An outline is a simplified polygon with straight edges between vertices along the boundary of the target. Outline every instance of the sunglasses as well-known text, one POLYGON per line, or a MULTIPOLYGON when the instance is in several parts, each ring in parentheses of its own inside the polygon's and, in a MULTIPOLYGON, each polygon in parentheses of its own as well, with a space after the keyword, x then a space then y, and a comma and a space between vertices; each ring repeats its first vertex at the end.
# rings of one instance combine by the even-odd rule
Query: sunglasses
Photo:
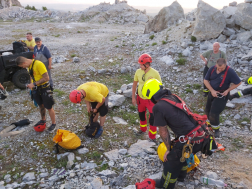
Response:
POLYGON ((145 81, 145 72, 142 76, 142 80, 145 81))

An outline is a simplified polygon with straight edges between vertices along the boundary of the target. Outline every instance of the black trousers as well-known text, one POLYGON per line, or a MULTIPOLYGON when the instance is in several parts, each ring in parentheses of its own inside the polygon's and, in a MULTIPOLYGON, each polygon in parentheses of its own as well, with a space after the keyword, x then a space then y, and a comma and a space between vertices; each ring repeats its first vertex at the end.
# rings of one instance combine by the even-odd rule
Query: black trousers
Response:
MULTIPOLYGON (((219 98, 213 97, 211 93, 209 92, 205 109, 205 112, 209 120, 211 125, 218 126, 219 124, 219 116, 220 114, 224 109, 228 100, 230 94, 228 92, 228 95, 223 97, 224 98, 219 98)), ((213 129, 217 129, 219 128, 214 128, 213 126, 213 129)))
MULTIPOLYGON (((164 167, 160 183, 159 182, 159 186, 155 185, 158 187, 168 189, 174 189, 177 179, 182 180, 186 177, 188 167, 186 161, 184 162, 180 162, 180 158, 182 157, 182 150, 185 143, 182 143, 178 142, 174 144, 172 149, 168 155, 167 156, 168 161, 167 161, 163 163, 163 167, 164 167)), ((193 153, 196 153, 202 150, 203 144, 203 142, 199 143, 201 144, 194 144, 193 149, 193 153)))
MULTIPOLYGON (((203 72, 203 81, 205 80, 204 79, 209 69, 206 65, 203 72)), ((208 90, 208 89, 204 84, 204 83, 203 84, 204 90, 208 90)))
POLYGON ((3 84, 5 75, 5 70, 4 69, 0 71, 0 83, 3 84))

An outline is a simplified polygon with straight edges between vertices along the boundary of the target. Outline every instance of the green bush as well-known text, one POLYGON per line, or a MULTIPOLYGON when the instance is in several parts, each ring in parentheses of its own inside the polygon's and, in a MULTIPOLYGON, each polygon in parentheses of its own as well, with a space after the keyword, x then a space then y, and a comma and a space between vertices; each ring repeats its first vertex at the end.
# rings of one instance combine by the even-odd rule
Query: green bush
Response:
POLYGON ((193 90, 189 88, 184 90, 189 93, 193 93, 193 90))
POLYGON ((191 40, 192 42, 196 42, 197 40, 198 39, 194 36, 191 36, 191 40))
POLYGON ((47 7, 43 7, 42 5, 42 10, 44 11, 48 10, 47 7))
POLYGON ((152 35, 148 38, 152 40, 155 36, 156 35, 152 35))
POLYGON ((184 58, 180 58, 175 61, 180 65, 185 65, 185 62, 188 61, 184 58))
POLYGON ((154 46, 158 44, 155 42, 151 44, 153 45, 151 46, 154 46))
POLYGON ((167 43, 166 41, 162 41, 163 46, 164 44, 168 44, 167 43))

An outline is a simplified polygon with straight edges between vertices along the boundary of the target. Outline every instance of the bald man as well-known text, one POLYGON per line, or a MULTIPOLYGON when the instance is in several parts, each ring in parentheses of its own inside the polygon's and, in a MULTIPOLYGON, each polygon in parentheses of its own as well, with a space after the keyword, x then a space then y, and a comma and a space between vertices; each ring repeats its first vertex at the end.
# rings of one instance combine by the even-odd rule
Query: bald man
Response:
MULTIPOLYGON (((211 50, 207 51, 200 55, 200 58, 204 61, 205 65, 205 67, 203 73, 203 79, 204 79, 206 74, 211 67, 216 65, 217 60, 220 58, 224 58, 226 61, 227 62, 226 54, 222 51, 218 50, 220 49, 220 44, 217 42, 216 41, 213 45, 213 50, 211 50)), ((207 96, 209 91, 205 85, 203 83, 204 87, 203 91, 204 93, 204 97, 206 97, 207 96)))

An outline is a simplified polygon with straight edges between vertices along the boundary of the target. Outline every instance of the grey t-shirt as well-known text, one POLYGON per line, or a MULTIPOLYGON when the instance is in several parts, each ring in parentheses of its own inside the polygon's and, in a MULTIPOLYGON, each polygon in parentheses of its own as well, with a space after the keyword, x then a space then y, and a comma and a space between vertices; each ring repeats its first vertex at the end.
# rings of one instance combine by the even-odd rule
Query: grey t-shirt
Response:
POLYGON ((223 51, 219 51, 219 52, 215 54, 214 52, 213 54, 213 50, 210 50, 205 52, 201 55, 206 58, 207 58, 207 67, 210 68, 215 65, 216 65, 216 63, 219 58, 223 58, 226 59, 226 55, 223 51))

